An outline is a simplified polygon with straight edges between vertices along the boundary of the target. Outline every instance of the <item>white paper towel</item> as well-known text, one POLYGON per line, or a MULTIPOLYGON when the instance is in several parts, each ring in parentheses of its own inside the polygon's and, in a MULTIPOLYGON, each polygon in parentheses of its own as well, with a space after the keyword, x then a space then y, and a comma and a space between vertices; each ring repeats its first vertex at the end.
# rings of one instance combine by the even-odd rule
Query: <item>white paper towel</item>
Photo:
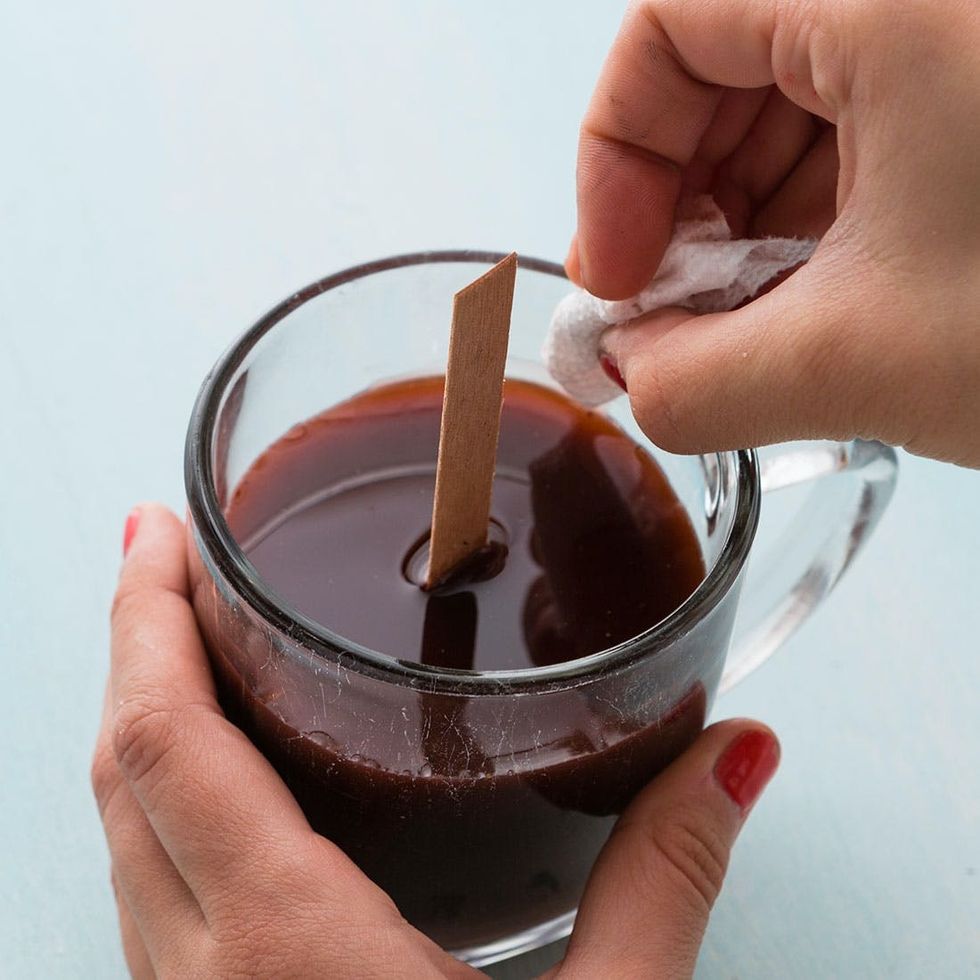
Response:
POLYGON ((553 377, 575 398, 588 405, 598 405, 623 393, 599 367, 600 338, 606 328, 664 307, 681 306, 698 313, 729 311, 753 296, 776 275, 809 259, 816 246, 816 240, 775 238, 751 240, 733 239, 724 215, 710 196, 697 196, 680 203, 677 224, 658 271, 647 287, 634 297, 620 301, 605 301, 579 289, 558 303, 542 353, 545 363, 553 377))

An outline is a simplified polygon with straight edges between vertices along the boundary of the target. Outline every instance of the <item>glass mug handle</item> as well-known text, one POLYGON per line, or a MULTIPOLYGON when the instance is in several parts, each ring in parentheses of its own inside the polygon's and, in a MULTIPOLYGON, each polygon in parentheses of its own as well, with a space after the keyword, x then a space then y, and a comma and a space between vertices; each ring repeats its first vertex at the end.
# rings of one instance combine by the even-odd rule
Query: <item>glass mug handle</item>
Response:
POLYGON ((893 494, 897 473, 896 451, 878 442, 857 440, 849 442, 806 442, 767 447, 758 451, 763 494, 806 483, 813 483, 808 496, 779 535, 771 559, 753 570, 751 560, 739 607, 732 646, 720 681, 719 694, 727 691, 767 660, 829 593, 870 536, 893 494))

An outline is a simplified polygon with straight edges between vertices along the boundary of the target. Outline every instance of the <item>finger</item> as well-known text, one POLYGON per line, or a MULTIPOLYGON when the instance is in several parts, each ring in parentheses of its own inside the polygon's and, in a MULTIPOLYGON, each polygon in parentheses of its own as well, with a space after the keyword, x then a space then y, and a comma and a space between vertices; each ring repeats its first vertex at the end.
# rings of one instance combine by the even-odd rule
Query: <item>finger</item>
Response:
POLYGON ((782 4, 774 0, 716 0, 692 5, 684 0, 647 0, 631 5, 604 66, 582 124, 577 175, 579 260, 584 284, 591 292, 609 299, 622 299, 641 289, 658 266, 672 230, 674 208, 681 185, 681 170, 693 160, 714 116, 724 87, 763 88, 774 83, 774 39, 778 29, 782 90, 803 109, 831 114, 813 87, 801 5, 782 4))
POLYGON ((722 179, 723 164, 746 138, 766 104, 769 96, 774 88, 747 89, 724 89, 713 118, 702 138, 694 158, 682 171, 682 195, 711 194, 722 210, 734 237, 741 237, 746 230, 749 214, 746 193, 731 182, 722 179))
POLYGON ((621 817, 595 865, 582 900, 561 974, 576 977, 619 976, 691 977, 711 907, 721 888, 731 849, 747 815, 778 766, 779 747, 773 732, 753 721, 737 720, 719 723, 706 730, 695 744, 640 794, 621 817))
POLYGON ((926 322, 927 313, 916 314, 880 267, 847 259, 847 249, 827 248, 776 288, 735 311, 694 317, 687 310, 665 310, 607 331, 602 342, 606 355, 623 377, 638 424, 657 445, 676 453, 712 452, 807 438, 848 439, 860 436, 902 445, 936 429, 941 406, 923 406, 916 419, 907 412, 896 412, 906 390, 934 391, 936 371, 955 379, 955 363, 939 363, 926 331, 897 329, 904 321, 926 322), (889 297, 892 317, 884 319, 875 297, 889 297))
POLYGON ((275 878, 309 866, 313 853, 324 875, 354 879, 358 873, 341 852, 313 833, 293 797, 268 762, 220 710, 198 628, 187 598, 184 527, 170 512, 156 505, 142 506, 139 521, 120 579, 112 619, 113 751, 122 772, 162 844, 212 922, 212 911, 227 908, 229 896, 250 894, 264 887, 274 892, 275 878), (334 865, 323 868, 329 854, 334 865))
POLYGON ((751 89, 721 89, 721 95, 711 121, 699 142, 695 155, 683 172, 683 187, 685 192, 699 194, 711 192, 718 167, 733 153, 751 131, 768 100, 772 87, 751 89))
MULTIPOLYGON (((726 199, 718 193, 718 188, 714 186, 718 165, 732 153, 748 133, 760 111, 766 103, 769 89, 744 90, 724 90, 713 118, 699 145, 696 155, 682 173, 682 192, 693 194, 714 193, 719 206, 724 210, 734 235, 742 235, 748 215, 739 222, 735 207, 728 208, 726 199)), ((571 281, 579 286, 583 285, 579 258, 578 233, 573 234, 565 265, 566 273, 571 281)), ((738 207, 744 209, 744 193, 739 192, 738 207)))
POLYGON ((755 214, 751 228, 752 237, 804 237, 821 238, 834 222, 837 212, 837 191, 839 164, 836 128, 831 127, 822 131, 809 149, 795 165, 769 199, 755 214))
MULTIPOLYGON (((204 922, 200 908, 149 824, 146 816, 123 777, 112 750, 108 688, 92 768, 92 782, 112 861, 112 881, 123 926, 124 913, 140 926, 139 946, 146 942, 158 962, 178 944, 192 941, 203 932, 204 922)), ((128 960, 133 937, 124 931, 123 940, 128 960)))
POLYGON ((121 894, 113 871, 112 883, 116 901, 123 952, 129 972, 133 980, 154 980, 156 975, 144 942, 128 905, 121 894))
POLYGON ((724 210, 735 235, 740 236, 749 228, 752 215, 760 209, 794 170, 816 141, 821 131, 812 115, 791 102, 776 88, 768 89, 768 100, 742 140, 719 169, 714 190, 715 199, 724 210))
POLYGON ((622 299, 641 289, 656 270, 671 235, 675 205, 682 185, 681 170, 692 158, 721 98, 721 91, 692 77, 678 60, 663 33, 642 14, 638 6, 629 10, 606 61, 582 123, 578 148, 577 179, 579 265, 585 288, 608 299, 622 299))

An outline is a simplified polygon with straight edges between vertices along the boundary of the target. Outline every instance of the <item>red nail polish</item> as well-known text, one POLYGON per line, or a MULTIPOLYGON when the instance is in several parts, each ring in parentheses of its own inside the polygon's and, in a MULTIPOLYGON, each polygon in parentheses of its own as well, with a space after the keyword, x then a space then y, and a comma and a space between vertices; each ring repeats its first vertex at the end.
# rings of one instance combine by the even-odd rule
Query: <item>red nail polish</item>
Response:
POLYGON ((124 558, 128 552, 136 533, 138 526, 140 517, 140 513, 138 509, 133 509, 127 517, 124 528, 123 547, 124 558))
POLYGON ((625 392, 627 390, 625 381, 614 361, 606 354, 601 354, 599 358, 599 364, 606 375, 625 392))
POLYGON ((770 732, 759 730, 753 730, 743 733, 731 742, 717 762, 714 769, 715 777, 728 796, 743 810, 752 806, 775 772, 779 762, 780 751, 778 742, 770 732))

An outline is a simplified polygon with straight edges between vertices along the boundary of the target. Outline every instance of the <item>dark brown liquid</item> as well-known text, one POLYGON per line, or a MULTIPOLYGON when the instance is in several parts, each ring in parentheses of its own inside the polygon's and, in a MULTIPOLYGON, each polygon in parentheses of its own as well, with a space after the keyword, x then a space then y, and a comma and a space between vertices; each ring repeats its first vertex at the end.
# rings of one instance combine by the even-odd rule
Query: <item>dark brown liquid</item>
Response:
POLYGON ((344 637, 399 659, 462 669, 497 670, 552 664, 582 657, 630 639, 664 618, 693 592, 705 573, 700 550, 687 514, 652 458, 602 414, 587 412, 556 392, 526 382, 507 382, 492 504, 492 547, 484 559, 432 594, 419 589, 425 566, 424 544, 431 515, 442 390, 441 378, 428 378, 375 388, 292 430, 257 461, 235 492, 228 515, 229 524, 262 577, 292 607, 344 637))
MULTIPOLYGON (((721 668, 729 613, 705 624, 698 649, 681 644, 644 661, 642 670, 610 671, 591 684, 523 697, 459 697, 380 682, 329 662, 285 653, 246 617, 223 610, 219 592, 194 590, 227 711, 272 760, 318 831, 341 846, 393 898, 406 918, 448 948, 487 943, 572 910, 616 815, 647 782, 694 740, 704 723, 707 696, 721 668)), ((704 576, 701 554, 686 513, 653 460, 602 415, 586 412, 560 395, 525 382, 507 382, 493 504, 494 539, 508 549, 501 569, 483 581, 459 581, 427 595, 414 583, 422 557, 415 552, 430 523, 442 380, 421 379, 373 389, 292 430, 263 455, 243 478, 228 508, 229 524, 263 577, 286 602, 343 636, 403 660, 488 670, 556 663, 604 649, 650 627, 686 599, 704 576)))

